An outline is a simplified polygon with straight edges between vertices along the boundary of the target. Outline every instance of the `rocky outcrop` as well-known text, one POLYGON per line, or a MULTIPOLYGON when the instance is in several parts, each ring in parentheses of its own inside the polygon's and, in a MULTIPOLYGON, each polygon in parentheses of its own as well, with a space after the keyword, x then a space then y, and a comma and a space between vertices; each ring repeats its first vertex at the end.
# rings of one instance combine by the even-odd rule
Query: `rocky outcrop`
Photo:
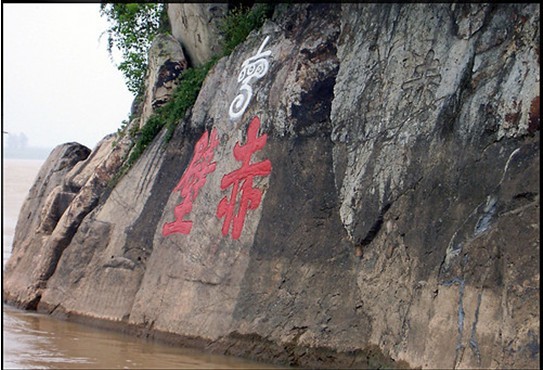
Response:
POLYGON ((155 110, 171 100, 172 95, 183 71, 188 67, 188 63, 186 59, 181 46, 171 35, 161 34, 154 39, 149 51, 147 73, 145 79, 145 92, 139 122, 140 128, 144 126, 147 120, 155 110))
POLYGON ((77 143, 63 144, 54 149, 40 170, 36 181, 22 207, 16 227, 12 255, 6 264, 4 286, 4 301, 29 309, 35 309, 50 278, 55 272, 60 258, 66 247, 72 243, 82 221, 98 204, 101 197, 107 189, 109 183, 121 166, 132 146, 130 139, 126 137, 114 146, 115 134, 104 137, 91 154, 89 149, 77 143))
POLYGON ((201 66, 211 59, 215 55, 219 55, 221 51, 221 35, 219 31, 219 22, 226 16, 228 9, 228 3, 196 3, 192 4, 186 3, 181 4, 169 3, 167 6, 167 11, 173 36, 182 44, 193 66, 201 66))
MULTIPOLYGON (((64 247, 65 243, 46 244, 47 240, 53 238, 52 234, 72 200, 77 189, 61 185, 69 172, 81 161, 86 160, 91 150, 77 143, 68 143, 58 146, 53 150, 42 166, 32 187, 20 211, 15 233, 11 256, 4 268, 5 277, 4 284, 10 288, 4 290, 4 300, 34 310, 41 298, 41 293, 48 279, 52 274, 64 247)), ((57 240, 68 240, 76 230, 63 230, 62 236, 56 235, 57 240)))
MULTIPOLYGON (((539 4, 284 4, 276 6, 274 16, 210 71, 192 111, 178 125, 168 145, 160 135, 115 187, 102 191, 93 206, 79 212, 80 220, 53 271, 40 287, 40 298, 31 305, 19 293, 17 278, 25 275, 33 251, 22 244, 6 269, 4 293, 9 302, 65 317, 114 323, 143 336, 163 338, 220 352, 286 364, 314 367, 529 368, 539 367, 539 4)), ((53 184, 39 205, 64 203, 53 184)), ((76 195, 59 221, 82 208, 79 198, 86 185, 76 195)), ((88 184, 96 173, 113 174, 116 167, 98 164, 89 174, 88 184)), ((30 235, 31 245, 44 245, 48 241, 30 235)), ((24 284, 34 291, 34 276, 25 276, 24 284)), ((115 162, 111 152, 100 163, 115 162)))

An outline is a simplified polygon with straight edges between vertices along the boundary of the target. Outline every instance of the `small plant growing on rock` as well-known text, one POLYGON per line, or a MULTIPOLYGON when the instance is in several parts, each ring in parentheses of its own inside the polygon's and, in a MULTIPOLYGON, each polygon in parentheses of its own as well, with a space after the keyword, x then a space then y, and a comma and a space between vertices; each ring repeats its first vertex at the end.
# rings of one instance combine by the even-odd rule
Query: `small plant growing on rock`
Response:
POLYGON ((256 3, 252 8, 238 7, 231 10, 219 25, 220 30, 224 37, 223 42, 224 55, 229 55, 234 49, 238 45, 245 40, 251 31, 261 27, 266 19, 270 16, 273 11, 273 5, 264 3, 256 3))

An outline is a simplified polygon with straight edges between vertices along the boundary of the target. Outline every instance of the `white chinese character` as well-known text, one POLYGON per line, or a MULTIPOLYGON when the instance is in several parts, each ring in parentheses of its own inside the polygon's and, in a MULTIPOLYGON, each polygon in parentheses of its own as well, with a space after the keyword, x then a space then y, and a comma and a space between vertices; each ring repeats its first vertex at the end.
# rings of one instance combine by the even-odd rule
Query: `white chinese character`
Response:
POLYGON ((234 99, 230 105, 229 112, 230 119, 235 119, 241 117, 248 105, 252 97, 253 91, 249 83, 253 79, 259 79, 265 75, 269 68, 269 61, 265 58, 271 55, 271 51, 269 50, 262 52, 269 39, 268 35, 263 42, 255 55, 245 60, 242 64, 242 69, 238 76, 238 83, 242 83, 240 89, 240 93, 234 99))

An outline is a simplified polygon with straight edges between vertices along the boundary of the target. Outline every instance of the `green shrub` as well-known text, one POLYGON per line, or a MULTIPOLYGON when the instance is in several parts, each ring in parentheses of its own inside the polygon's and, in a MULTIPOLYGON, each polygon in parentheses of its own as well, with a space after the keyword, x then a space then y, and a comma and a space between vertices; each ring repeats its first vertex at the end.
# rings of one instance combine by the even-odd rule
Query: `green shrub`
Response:
POLYGON ((157 116, 152 116, 142 128, 138 132, 139 137, 135 143, 130 155, 126 163, 126 166, 130 167, 134 164, 144 151, 147 147, 153 140, 160 131, 164 125, 164 122, 157 116))
POLYGON ((250 9, 241 6, 230 11, 220 24, 219 28, 223 36, 223 45, 224 55, 229 55, 234 49, 238 45, 245 40, 251 31, 261 27, 266 19, 270 16, 273 10, 273 5, 265 3, 257 3, 250 9))

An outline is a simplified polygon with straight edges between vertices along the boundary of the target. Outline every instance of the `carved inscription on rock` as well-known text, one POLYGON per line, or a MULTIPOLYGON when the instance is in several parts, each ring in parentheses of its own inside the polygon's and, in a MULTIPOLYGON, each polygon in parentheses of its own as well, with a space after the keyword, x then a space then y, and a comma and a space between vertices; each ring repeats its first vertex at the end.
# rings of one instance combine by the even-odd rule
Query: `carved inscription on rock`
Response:
POLYGON ((253 90, 250 84, 251 80, 262 78, 267 72, 269 68, 269 63, 267 59, 271 54, 271 50, 263 51, 269 39, 268 35, 263 42, 255 55, 245 60, 242 64, 242 69, 238 76, 238 83, 241 83, 240 92, 231 103, 229 109, 229 115, 231 119, 236 119, 242 116, 250 102, 253 94, 253 90))
POLYGON ((440 64, 439 60, 435 58, 435 51, 429 50, 421 64, 417 64, 410 79, 406 81, 402 84, 402 90, 406 93, 405 97, 409 103, 409 115, 418 115, 424 120, 428 118, 429 112, 436 109, 435 102, 436 98, 435 95, 442 78, 440 72, 440 64))
POLYGON ((174 192, 179 192, 183 200, 174 208, 175 221, 163 224, 162 236, 167 236, 174 233, 189 234, 192 228, 192 221, 184 218, 191 212, 193 203, 197 197, 200 189, 205 185, 207 175, 216 170, 216 162, 212 162, 214 155, 214 151, 219 142, 216 130, 214 128, 209 135, 206 131, 196 144, 193 157, 190 163, 178 184, 174 189, 174 192))
MULTIPOLYGON (((217 207, 216 212, 217 219, 225 218, 222 228, 222 236, 227 236, 232 228, 232 239, 239 239, 242 232, 247 212, 258 208, 261 202, 263 190, 253 187, 255 177, 261 177, 268 176, 271 172, 272 166, 270 160, 266 159, 255 163, 251 163, 252 155, 263 149, 267 140, 267 134, 258 136, 261 121, 256 115, 248 126, 246 144, 236 143, 233 150, 234 159, 242 163, 239 168, 223 176, 220 187, 222 191, 231 187, 230 198, 226 196, 222 198, 217 207)), ((213 162, 214 152, 219 143, 217 132, 214 128, 211 133, 205 132, 196 144, 193 157, 191 161, 174 190, 180 193, 182 200, 174 209, 175 221, 164 223, 161 235, 168 236, 175 233, 188 235, 192 229, 193 222, 185 218, 191 213, 193 204, 197 197, 200 190, 206 183, 207 176, 216 170, 217 163, 213 162)))
POLYGON ((262 190, 253 187, 253 181, 256 176, 268 176, 272 170, 271 162, 267 159, 263 161, 255 163, 250 163, 252 155, 256 152, 261 150, 265 146, 267 139, 267 134, 257 136, 260 125, 260 119, 255 116, 248 127, 246 144, 242 145, 239 142, 234 146, 233 153, 236 160, 241 162, 241 167, 233 172, 224 175, 221 182, 221 189, 224 190, 232 186, 230 198, 224 197, 220 202, 217 209, 217 218, 224 218, 224 223, 222 229, 222 235, 227 236, 232 225, 232 239, 238 239, 241 235, 247 211, 257 209, 260 204, 262 196, 262 190))

